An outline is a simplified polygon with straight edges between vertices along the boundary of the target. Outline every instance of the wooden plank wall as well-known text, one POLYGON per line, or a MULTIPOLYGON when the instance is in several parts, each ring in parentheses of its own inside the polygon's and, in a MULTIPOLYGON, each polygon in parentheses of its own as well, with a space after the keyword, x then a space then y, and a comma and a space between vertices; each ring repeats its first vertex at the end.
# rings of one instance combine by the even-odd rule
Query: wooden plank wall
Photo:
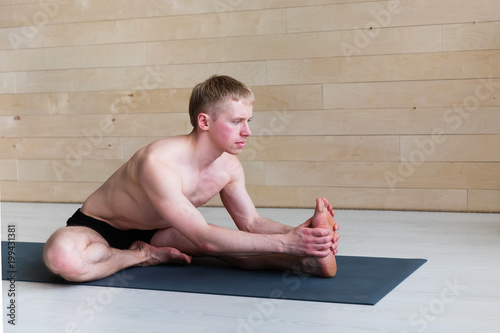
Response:
MULTIPOLYGON (((70 1, 0 0, 0 182, 3 201, 80 202, 140 147, 156 139, 190 131, 187 115, 187 102, 191 88, 214 73, 230 75, 251 85, 257 97, 252 128, 254 135, 241 157, 247 173, 248 189, 257 206, 311 207, 315 196, 327 196, 337 208, 500 212, 500 0, 395 0, 391 1, 359 0, 169 0, 100 0, 70 1)), ((216 197, 210 204, 221 204, 216 197)))

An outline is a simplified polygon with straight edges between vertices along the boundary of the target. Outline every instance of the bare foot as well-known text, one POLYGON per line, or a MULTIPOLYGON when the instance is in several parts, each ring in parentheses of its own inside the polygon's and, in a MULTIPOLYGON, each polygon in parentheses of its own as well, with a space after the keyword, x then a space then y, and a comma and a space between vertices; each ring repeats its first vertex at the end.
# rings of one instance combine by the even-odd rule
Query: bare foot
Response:
POLYGON ((192 258, 176 249, 171 247, 155 247, 149 244, 142 241, 136 241, 130 246, 129 250, 140 250, 148 259, 144 262, 138 265, 141 266, 148 266, 164 264, 169 263, 176 263, 189 264, 192 258))
MULTIPOLYGON (((336 275, 337 269, 335 254, 332 252, 324 258, 313 257, 301 258, 301 266, 303 271, 307 273, 324 277, 332 277, 336 275)), ((311 222, 311 227, 325 228, 333 231, 335 223, 333 216, 333 210, 326 199, 318 198, 316 201, 316 207, 311 222)))

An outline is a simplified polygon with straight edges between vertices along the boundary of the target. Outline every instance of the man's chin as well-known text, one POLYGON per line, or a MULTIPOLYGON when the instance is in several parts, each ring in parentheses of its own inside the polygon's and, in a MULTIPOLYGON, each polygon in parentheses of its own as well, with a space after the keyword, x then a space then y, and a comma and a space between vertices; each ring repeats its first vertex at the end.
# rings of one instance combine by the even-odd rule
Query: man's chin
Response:
POLYGON ((234 149, 226 150, 226 151, 228 154, 235 155, 235 156, 240 154, 243 149, 244 148, 232 148, 234 149))

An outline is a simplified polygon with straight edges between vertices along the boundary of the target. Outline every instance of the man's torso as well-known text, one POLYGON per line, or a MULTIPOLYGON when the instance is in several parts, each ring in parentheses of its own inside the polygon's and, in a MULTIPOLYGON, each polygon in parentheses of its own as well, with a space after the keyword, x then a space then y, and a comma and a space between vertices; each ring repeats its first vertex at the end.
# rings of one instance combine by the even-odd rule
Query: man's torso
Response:
POLYGON ((158 213, 145 191, 137 179, 137 170, 145 154, 154 154, 160 156, 161 160, 171 165, 175 165, 177 173, 167 173, 164 177, 180 177, 182 184, 182 192, 178 195, 183 195, 196 207, 201 206, 218 194, 231 179, 231 172, 227 165, 235 162, 235 156, 224 154, 207 168, 199 172, 193 172, 185 158, 187 147, 182 147, 187 144, 185 137, 175 137, 167 139, 160 140, 139 150, 130 160, 119 169, 86 200, 81 210, 86 215, 102 220, 119 229, 141 229, 145 230, 166 228, 170 226, 158 213))

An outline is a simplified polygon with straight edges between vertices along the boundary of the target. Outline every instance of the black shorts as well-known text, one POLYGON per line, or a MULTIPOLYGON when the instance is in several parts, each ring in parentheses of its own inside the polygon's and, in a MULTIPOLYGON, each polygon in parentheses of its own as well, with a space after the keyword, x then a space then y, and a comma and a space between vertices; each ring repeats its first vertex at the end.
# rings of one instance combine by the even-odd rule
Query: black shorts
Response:
POLYGON ((78 209, 72 217, 68 219, 67 226, 81 226, 90 228, 100 234, 108 243, 111 247, 119 249, 128 249, 135 241, 139 240, 148 243, 150 242, 157 229, 153 230, 139 230, 135 229, 127 230, 120 230, 103 221, 91 217, 84 214, 78 209))

